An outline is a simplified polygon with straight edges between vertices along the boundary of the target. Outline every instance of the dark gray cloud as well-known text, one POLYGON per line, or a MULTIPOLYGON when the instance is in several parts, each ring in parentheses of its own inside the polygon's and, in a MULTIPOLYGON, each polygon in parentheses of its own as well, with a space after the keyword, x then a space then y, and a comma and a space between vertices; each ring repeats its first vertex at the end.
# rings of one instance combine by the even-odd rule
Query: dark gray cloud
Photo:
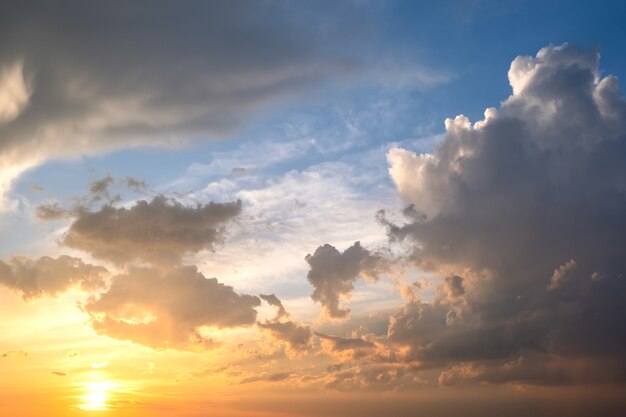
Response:
POLYGON ((217 342, 202 336, 201 327, 227 328, 253 325, 256 319, 256 307, 261 304, 258 297, 247 295, 241 295, 235 292, 232 287, 220 283, 214 278, 206 278, 192 266, 181 266, 166 271, 150 268, 130 268, 128 273, 114 277, 108 290, 100 295, 89 300, 83 307, 91 317, 93 327, 97 332, 117 339, 128 340, 156 348, 201 349, 213 346, 217 342))
MULTIPOLYGON (((532 354, 522 366, 538 377, 524 377, 522 371, 518 380, 536 383, 561 361, 585 368, 578 373, 584 376, 601 358, 618 369, 608 375, 624 380, 626 338, 623 321, 626 307, 622 300, 626 285, 626 103, 613 76, 601 77, 597 53, 565 45, 544 48, 534 57, 515 58, 508 75, 514 93, 497 109, 487 109, 484 120, 472 124, 464 115, 446 121, 446 135, 431 154, 418 155, 400 148, 389 151, 390 173, 402 197, 411 205, 407 223, 400 226, 384 221, 392 238, 412 242, 412 260, 419 268, 448 276, 440 287, 436 301, 412 300, 390 320, 389 339, 411 349, 406 359, 426 367, 456 364, 473 378, 485 373, 492 382, 505 372, 487 364, 481 372, 468 368, 474 361, 513 360, 523 351, 547 354, 539 361, 532 354)), ((499 380, 511 382, 516 379, 511 371, 499 380)))
POLYGON ((341 75, 353 72, 359 65, 354 48, 340 48, 341 44, 352 45, 368 37, 370 8, 366 5, 325 3, 292 5, 281 1, 192 1, 185 4, 169 1, 142 1, 120 4, 85 4, 77 0, 54 5, 39 1, 5 1, 0 22, 0 195, 4 194, 13 179, 24 170, 51 157, 62 157, 135 146, 177 146, 194 140, 226 137, 258 115, 269 111, 271 104, 341 75))
POLYGON ((22 293, 24 299, 31 299, 46 296, 54 296, 76 286, 89 292, 104 287, 105 283, 104 279, 108 272, 105 268, 84 263, 81 259, 63 255, 55 259, 45 256, 37 259, 33 259, 21 256, 17 256, 4 261, 0 261, 0 284, 22 293))
POLYGON ((210 203, 193 207, 184 206, 175 200, 158 195, 150 201, 140 200, 132 208, 116 207, 104 205, 97 211, 80 211, 63 240, 64 245, 91 253, 94 257, 122 264, 137 260, 149 262, 159 265, 177 263, 184 254, 197 252, 204 249, 211 249, 222 240, 224 223, 236 217, 241 211, 241 202, 217 203, 210 203))
POLYGON ((310 267, 307 277, 314 289, 311 298, 322 305, 323 313, 330 318, 347 318, 350 312, 349 308, 340 308, 340 302, 342 298, 349 298, 355 281, 360 277, 377 280, 379 275, 388 270, 387 261, 383 257, 369 251, 361 246, 359 242, 355 242, 352 246, 341 252, 331 245, 326 244, 317 248, 314 253, 306 256, 306 260, 310 267))
POLYGON ((556 359, 547 354, 534 352, 524 352, 526 353, 510 360, 479 362, 474 361, 454 364, 441 371, 438 381, 441 386, 449 386, 479 382, 483 383, 496 384, 508 383, 553 386, 575 384, 605 384, 625 379, 624 367, 616 367, 614 358, 586 358, 582 360, 568 360, 564 358, 556 359))

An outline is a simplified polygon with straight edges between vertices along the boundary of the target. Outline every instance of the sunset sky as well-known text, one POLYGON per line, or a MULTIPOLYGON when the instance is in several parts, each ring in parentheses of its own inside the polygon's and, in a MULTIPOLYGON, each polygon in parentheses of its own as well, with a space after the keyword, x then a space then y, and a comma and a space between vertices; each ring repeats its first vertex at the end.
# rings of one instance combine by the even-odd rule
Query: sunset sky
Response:
POLYGON ((210 417, 455 417, 616 417, 626 415, 626 102, 618 81, 626 78, 626 3, 516 0, 427 1, 3 1, 0 10, 0 416, 23 417, 210 417))

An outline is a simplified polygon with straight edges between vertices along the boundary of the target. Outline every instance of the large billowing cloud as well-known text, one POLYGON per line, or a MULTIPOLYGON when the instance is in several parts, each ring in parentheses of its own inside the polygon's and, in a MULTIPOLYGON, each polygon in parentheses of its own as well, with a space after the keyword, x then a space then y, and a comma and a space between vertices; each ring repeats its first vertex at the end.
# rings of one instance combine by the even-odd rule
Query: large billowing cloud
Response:
POLYGON ((270 104, 333 77, 351 72, 357 65, 353 57, 337 55, 336 42, 346 38, 339 35, 344 30, 365 31, 359 17, 365 8, 327 5, 335 12, 326 14, 308 13, 305 7, 293 7, 283 2, 220 1, 187 3, 142 1, 123 5, 97 4, 88 5, 81 2, 66 2, 62 4, 6 2, 0 19, 0 196, 4 195, 12 180, 24 170, 50 157, 65 157, 135 146, 175 146, 192 140, 225 137, 270 104))
POLYGON ((150 201, 140 200, 133 206, 128 208, 105 205, 95 212, 84 210, 79 212, 77 217, 71 225, 63 241, 64 245, 91 253, 94 257, 114 262, 122 265, 135 260, 161 265, 177 263, 185 253, 194 253, 204 249, 210 249, 222 239, 223 224, 241 213, 241 202, 219 203, 210 203, 193 207, 185 206, 176 201, 159 195, 150 201))
POLYGON ((23 293, 24 299, 31 299, 46 296, 54 296, 76 286, 87 291, 92 291, 104 287, 105 283, 104 279, 107 273, 105 268, 84 263, 81 259, 63 255, 57 258, 44 257, 33 259, 21 256, 17 256, 5 261, 0 261, 0 284, 23 293))
POLYGON ((347 318, 350 312, 349 308, 340 308, 340 302, 342 298, 349 298, 355 281, 360 277, 377 280, 380 274, 388 270, 386 260, 378 254, 372 253, 361 246, 359 242, 356 242, 342 253, 333 246, 328 244, 318 247, 312 255, 308 254, 305 258, 310 267, 307 277, 314 289, 311 298, 321 304, 325 315, 330 318, 347 318))
POLYGON ((597 53, 565 45, 544 48, 534 57, 516 57, 508 73, 513 93, 499 108, 485 111, 485 119, 473 124, 464 116, 446 120, 446 135, 431 154, 417 155, 405 149, 392 149, 388 155, 390 173, 403 199, 412 205, 406 212, 410 222, 401 226, 387 223, 391 237, 413 242, 412 259, 418 267, 452 277, 444 282, 436 300, 413 300, 390 320, 389 340, 409 347, 406 359, 422 366, 451 366, 440 379, 445 384, 461 379, 542 383, 595 381, 602 378, 584 378, 591 374, 611 379, 626 378, 624 317, 626 313, 623 297, 626 287, 626 103, 613 76, 600 76, 597 53), (549 378, 550 369, 555 369, 555 378, 549 378))
POLYGON ((197 349, 210 347, 216 342, 202 335, 202 327, 226 328, 253 325, 256 319, 256 307, 260 305, 260 299, 254 296, 238 294, 229 286, 220 283, 214 278, 207 278, 191 266, 181 266, 164 271, 152 268, 130 268, 128 273, 114 277, 108 290, 96 298, 90 299, 84 306, 85 311, 90 314, 93 328, 98 332, 116 339, 127 340, 157 348, 197 349))

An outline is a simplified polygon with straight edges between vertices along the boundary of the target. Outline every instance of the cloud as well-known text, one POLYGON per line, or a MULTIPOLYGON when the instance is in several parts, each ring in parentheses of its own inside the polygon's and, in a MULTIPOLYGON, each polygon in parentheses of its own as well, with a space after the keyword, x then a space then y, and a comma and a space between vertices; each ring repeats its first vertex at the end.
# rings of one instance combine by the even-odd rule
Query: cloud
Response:
POLYGON ((30 88, 24 77, 23 68, 23 62, 17 61, 12 64, 0 69, 0 125, 11 121, 18 117, 23 110, 28 105, 31 93, 30 88))
POLYGON ((81 259, 64 255, 55 259, 46 256, 36 259, 19 256, 13 257, 5 261, 0 261, 0 284, 22 293, 24 299, 32 299, 44 296, 54 296, 71 288, 78 287, 87 291, 92 291, 104 287, 105 283, 104 278, 108 273, 105 268, 84 263, 81 259))
POLYGON ((555 269, 550 279, 550 283, 548 286, 548 290, 553 290, 560 287, 563 283, 566 278, 565 277, 568 272, 572 270, 576 267, 576 263, 573 259, 555 269))
POLYGON ((123 188, 130 191, 135 194, 147 194, 148 190, 148 185, 144 182, 129 176, 121 180, 116 180, 109 174, 101 179, 90 182, 89 187, 89 192, 85 195, 74 196, 70 199, 74 201, 71 207, 62 207, 58 201, 52 201, 40 204, 35 209, 35 215, 40 220, 49 221, 67 219, 80 216, 89 210, 104 204, 113 205, 122 201, 122 197, 120 193, 113 193, 112 187, 123 188))
POLYGON ((24 351, 20 350, 18 351, 10 351, 6 352, 1 355, 0 356, 2 358, 24 358, 28 357, 28 353, 24 351))
POLYGON ((212 202, 194 207, 187 207, 175 200, 158 195, 150 201, 140 200, 133 206, 128 208, 105 205, 98 211, 80 211, 77 217, 71 225, 63 240, 63 245, 91 253, 94 257, 110 261, 120 265, 139 260, 161 265, 176 263, 187 253, 194 253, 204 249, 211 249, 222 240, 224 223, 239 215, 241 211, 241 202, 217 203, 212 202))
POLYGON ((110 194, 109 187, 114 184, 114 179, 110 174, 105 177, 99 180, 92 181, 89 186, 89 190, 92 200, 96 202, 103 200, 110 202, 115 202, 119 200, 119 197, 112 197, 110 194))
POLYGON ((69 218, 70 214, 67 209, 61 207, 59 203, 55 201, 55 202, 41 204, 36 207, 35 214, 38 219, 47 221, 58 220, 69 218))
POLYGON ((343 360, 353 360, 362 358, 368 356, 375 349, 375 344, 372 342, 359 337, 351 337, 347 338, 338 336, 332 336, 317 332, 314 333, 322 340, 322 345, 327 352, 343 360))
POLYGON ((331 373, 325 377, 325 388, 330 389, 344 391, 371 391, 392 390, 402 385, 404 378, 411 372, 408 368, 400 366, 384 365, 377 365, 373 366, 356 366, 352 368, 331 373))
POLYGON ((542 353, 526 352, 524 355, 508 360, 493 362, 464 362, 452 365, 441 372, 438 379, 440 386, 449 386, 479 382, 483 383, 498 384, 508 383, 515 384, 528 384, 548 386, 554 386, 572 384, 606 384, 623 379, 623 370, 615 366, 615 362, 612 358, 607 359, 600 357, 582 360, 569 360, 565 358, 554 358, 542 353))
POLYGON ((372 254, 366 249, 361 246, 359 242, 355 242, 352 246, 341 252, 331 245, 326 244, 317 248, 313 255, 309 254, 305 258, 310 267, 307 277, 314 289, 311 298, 321 304, 325 315, 331 318, 346 319, 351 311, 347 308, 340 308, 339 304, 341 298, 350 296, 355 281, 360 277, 377 280, 380 273, 385 272, 386 264, 385 259, 376 254, 372 254))
POLYGON ((292 354, 296 354, 304 352, 310 347, 310 342, 312 335, 310 327, 293 321, 277 322, 279 321, 267 321, 263 322, 258 322, 257 325, 259 328, 268 332, 278 341, 286 343, 288 350, 292 354))
POLYGON ((142 193, 146 192, 148 188, 148 184, 145 181, 137 179, 133 177, 129 176, 127 176, 124 180, 124 185, 128 188, 134 192, 139 194, 142 193))
POLYGON ((620 358, 626 346, 621 319, 626 313, 621 295, 626 291, 626 216, 626 102, 613 76, 602 77, 598 65, 599 53, 567 45, 545 47, 534 57, 515 58, 508 75, 514 93, 497 108, 486 109, 484 120, 472 124, 464 115, 446 121, 446 135, 431 154, 418 155, 398 147, 388 152, 389 172, 405 202, 410 204, 405 225, 395 225, 381 217, 392 239, 412 243, 412 260, 417 267, 448 277, 438 289, 449 296, 430 302, 413 300, 391 318, 388 338, 411 349, 406 360, 418 361, 424 367, 494 359, 515 359, 523 351, 547 353, 550 359, 539 362, 530 358, 524 366, 542 368, 545 376, 557 357, 591 366, 601 356, 623 371, 610 374, 623 380, 625 365, 620 358), (603 279, 591 280, 594 273, 603 279))
POLYGON ((284 381, 292 377, 294 373, 286 372, 281 372, 279 373, 271 373, 273 374, 266 373, 261 375, 250 377, 245 378, 240 381, 240 384, 244 384, 263 381, 268 382, 277 382, 284 381))
POLYGON ((68 374, 63 372, 55 371, 50 371, 50 374, 54 376, 61 377, 67 376, 68 374))
POLYGON ((93 328, 99 333, 116 339, 125 340, 157 348, 192 349, 213 347, 216 342, 202 335, 202 327, 228 328, 253 325, 257 314, 255 308, 260 305, 260 299, 254 296, 237 294, 233 288, 220 283, 214 278, 206 278, 193 266, 181 266, 164 271, 152 268, 130 268, 128 273, 114 277, 109 289, 100 295, 89 300, 82 308, 90 315, 93 328))
POLYGON ((274 321, 276 321, 283 317, 289 316, 285 309, 280 299, 273 294, 265 295, 262 294, 258 296, 270 305, 277 308, 276 318, 275 316, 274 321))
POLYGON ((223 138, 272 109, 272 104, 357 70, 362 64, 354 53, 339 54, 337 46, 355 38, 342 35, 369 32, 368 7, 361 5, 345 6, 329 4, 322 7, 327 13, 320 13, 319 7, 293 7, 282 2, 241 2, 219 1, 183 7, 165 0, 113 7, 103 4, 92 8, 82 4, 31 7, 14 1, 0 17, 0 137, 0 196, 4 196, 12 181, 22 172, 50 158, 63 158, 139 146, 176 146, 196 140, 223 138))

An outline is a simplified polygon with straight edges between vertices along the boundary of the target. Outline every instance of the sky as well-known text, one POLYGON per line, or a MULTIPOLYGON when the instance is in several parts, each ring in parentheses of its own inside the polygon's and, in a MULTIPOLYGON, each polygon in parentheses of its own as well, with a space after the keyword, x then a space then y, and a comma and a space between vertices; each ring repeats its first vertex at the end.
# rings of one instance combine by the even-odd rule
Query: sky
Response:
POLYGON ((626 412, 626 102, 620 83, 626 76, 626 5, 617 1, 580 2, 564 1, 156 1, 118 2, 4 2, 0 22, 0 414, 15 416, 335 417, 354 416, 623 416, 626 412))

